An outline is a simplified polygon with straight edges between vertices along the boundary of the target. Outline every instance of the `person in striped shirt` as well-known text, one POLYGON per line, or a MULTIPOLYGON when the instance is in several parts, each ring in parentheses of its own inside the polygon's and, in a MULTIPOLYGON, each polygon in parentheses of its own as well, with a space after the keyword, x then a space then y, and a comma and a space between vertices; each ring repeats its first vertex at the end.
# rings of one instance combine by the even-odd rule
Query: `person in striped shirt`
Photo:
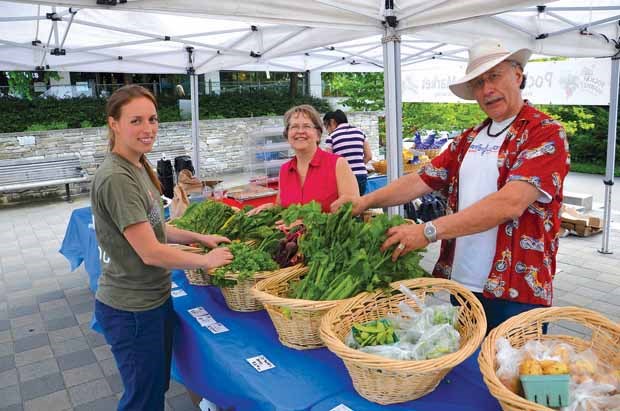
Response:
POLYGON ((361 196, 366 192, 367 176, 367 172, 365 164, 372 159, 372 153, 367 139, 365 135, 360 129, 349 124, 346 114, 341 110, 325 113, 323 120, 329 135, 326 141, 326 151, 330 151, 345 158, 348 162, 357 180, 361 196))

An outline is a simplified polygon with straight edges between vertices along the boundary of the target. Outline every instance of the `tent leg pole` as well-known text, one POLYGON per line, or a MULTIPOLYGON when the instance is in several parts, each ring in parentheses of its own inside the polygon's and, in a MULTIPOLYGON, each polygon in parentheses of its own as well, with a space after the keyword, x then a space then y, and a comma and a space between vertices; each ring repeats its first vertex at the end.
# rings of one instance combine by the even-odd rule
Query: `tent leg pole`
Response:
MULTIPOLYGON (((402 112, 400 50, 400 37, 396 32, 395 28, 387 26, 382 40, 383 46, 384 72, 385 114, 386 136, 386 150, 387 176, 388 184, 402 176, 403 172, 402 155, 402 112)), ((388 216, 404 215, 404 210, 403 205, 388 207, 388 216)))
POLYGON ((598 251, 603 254, 611 254, 609 247, 609 240, 611 228, 612 194, 614 179, 616 142, 617 134, 618 104, 620 80, 620 59, 616 58, 612 60, 612 65, 610 87, 610 98, 608 128, 607 156, 606 163, 606 173, 604 182, 605 186, 604 214, 602 246, 598 251))
POLYGON ((200 148, 199 117, 199 101, 198 78, 198 74, 190 74, 191 101, 192 137, 192 160, 195 170, 195 174, 199 179, 201 178, 200 155, 199 156, 200 148))

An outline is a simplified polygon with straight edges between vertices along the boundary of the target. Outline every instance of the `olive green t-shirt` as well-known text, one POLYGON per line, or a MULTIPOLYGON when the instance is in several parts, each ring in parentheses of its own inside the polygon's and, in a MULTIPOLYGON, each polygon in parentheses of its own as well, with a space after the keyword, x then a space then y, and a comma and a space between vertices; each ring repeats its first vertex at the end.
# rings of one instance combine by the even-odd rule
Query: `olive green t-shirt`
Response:
POLYGON ((170 272, 166 269, 145 264, 123 235, 126 228, 134 224, 146 221, 151 225, 159 242, 166 243, 166 238, 162 205, 159 192, 144 168, 136 166, 117 154, 109 153, 95 173, 91 193, 91 205, 94 218, 96 235, 101 249, 100 256, 102 271, 98 281, 97 299, 105 304, 117 309, 129 311, 142 311, 156 308, 165 302, 170 296, 171 283, 170 272))

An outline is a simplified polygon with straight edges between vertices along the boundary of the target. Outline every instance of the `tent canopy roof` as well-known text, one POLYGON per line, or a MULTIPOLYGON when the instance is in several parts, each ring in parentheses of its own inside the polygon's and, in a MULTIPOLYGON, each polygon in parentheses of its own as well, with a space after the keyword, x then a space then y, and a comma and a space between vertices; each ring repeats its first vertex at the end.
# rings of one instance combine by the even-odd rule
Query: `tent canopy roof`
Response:
MULTIPOLYGON (((227 69, 288 71, 318 70, 323 71, 381 71, 383 65, 381 36, 385 19, 384 0, 309 0, 305 2, 240 0, 221 2, 178 0, 169 1, 155 0, 132 1, 114 6, 97 6, 94 0, 72 1, 39 1, 37 5, 26 1, 0 2, 0 69, 11 70, 102 71, 144 73, 186 73, 191 66, 198 73, 227 69)), ((533 1, 443 0, 411 0, 396 2, 397 31, 402 35, 402 62, 404 66, 431 59, 463 61, 467 58, 466 47, 483 37, 503 40, 509 48, 532 48, 537 54, 573 57, 606 57, 618 53, 616 46, 620 33, 620 4, 612 0, 590 1, 585 8, 580 1, 567 0, 551 3, 542 11, 533 1)))

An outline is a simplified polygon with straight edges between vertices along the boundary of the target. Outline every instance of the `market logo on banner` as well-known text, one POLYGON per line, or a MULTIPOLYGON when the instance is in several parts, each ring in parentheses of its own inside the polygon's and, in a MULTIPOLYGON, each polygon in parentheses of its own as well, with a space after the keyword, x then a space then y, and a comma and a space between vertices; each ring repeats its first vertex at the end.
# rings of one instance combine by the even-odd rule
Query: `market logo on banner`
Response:
POLYGON ((606 81, 599 77, 592 66, 587 66, 582 68, 578 75, 570 73, 566 74, 560 78, 560 83, 564 91, 566 97, 570 98, 579 90, 590 94, 594 96, 599 96, 603 94, 606 89, 606 81))
POLYGON ((575 92, 579 87, 579 76, 570 73, 565 76, 561 77, 559 81, 564 91, 565 97, 572 97, 575 92))
POLYGON ((584 67, 582 70, 583 78, 581 86, 584 91, 591 93, 594 95, 602 95, 607 88, 607 82, 599 77, 593 69, 592 67, 584 67))

